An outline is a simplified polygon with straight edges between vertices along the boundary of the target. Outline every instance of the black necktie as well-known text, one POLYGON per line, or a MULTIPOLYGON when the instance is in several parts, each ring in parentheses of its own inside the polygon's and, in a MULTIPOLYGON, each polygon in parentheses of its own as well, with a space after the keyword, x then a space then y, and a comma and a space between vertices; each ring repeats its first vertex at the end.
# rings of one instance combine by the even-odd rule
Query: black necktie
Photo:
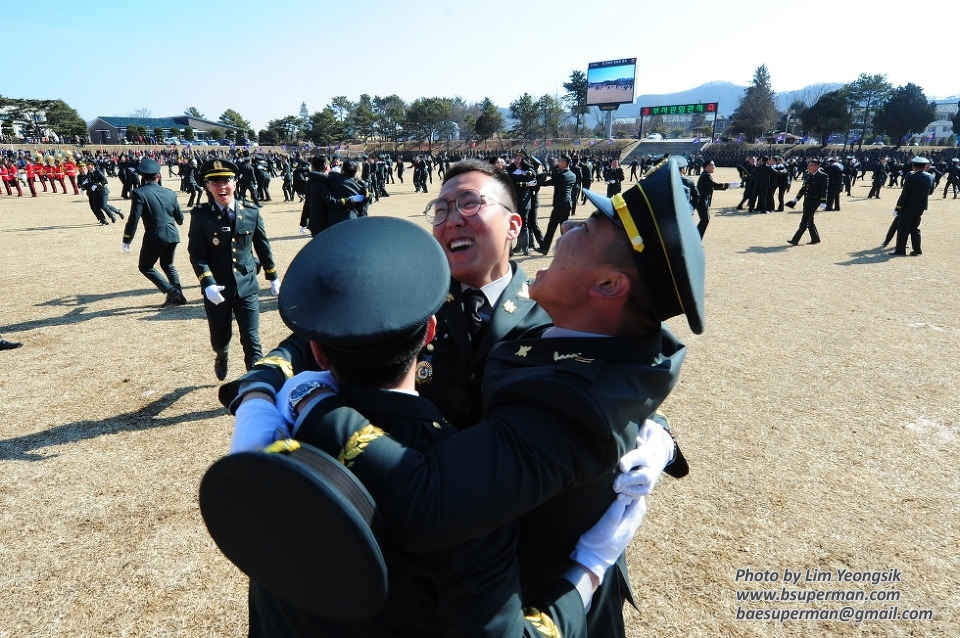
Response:
POLYGON ((464 312, 466 317, 469 330, 472 337, 476 336, 483 326, 483 320, 480 314, 480 310, 486 301, 484 294, 479 290, 470 288, 463 291, 462 295, 464 307, 464 312))
POLYGON ((225 214, 230 221, 231 225, 235 222, 235 216, 234 212, 232 208, 227 207, 223 209, 224 214, 225 214))

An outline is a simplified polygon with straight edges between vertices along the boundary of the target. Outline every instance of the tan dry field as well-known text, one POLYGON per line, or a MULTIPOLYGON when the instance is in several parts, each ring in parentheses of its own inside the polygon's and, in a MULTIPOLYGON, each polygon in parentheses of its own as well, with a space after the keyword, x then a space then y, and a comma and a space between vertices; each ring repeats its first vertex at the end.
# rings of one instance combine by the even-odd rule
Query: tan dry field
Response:
MULTIPOLYGON (((960 436, 960 271, 955 240, 960 234, 960 201, 933 198, 924 219, 924 256, 889 259, 879 249, 898 191, 885 189, 881 201, 865 199, 869 185, 859 181, 841 211, 818 214, 822 245, 787 246, 800 213, 749 215, 732 211, 742 191, 717 192, 705 243, 708 262, 705 334, 693 336, 681 318, 669 322, 690 348, 679 384, 664 405, 693 468, 685 480, 662 479, 650 500, 648 517, 629 551, 641 611, 626 610, 630 636, 954 636, 960 634, 959 471, 955 464, 960 436), (737 620, 738 610, 889 610, 932 610, 930 620, 737 620), (831 575, 831 582, 800 582, 789 589, 816 596, 882 596, 887 601, 737 602, 736 590, 782 592, 785 571, 831 575), (886 583, 838 582, 838 568, 854 572, 900 570, 900 581, 886 583), (777 581, 737 582, 737 569, 775 572, 777 581)), ((183 244, 176 255, 190 305, 160 310, 163 297, 138 272, 136 254, 121 253, 122 224, 97 227, 84 197, 46 194, 36 199, 0 196, 0 244, 2 251, 0 333, 25 345, 0 356, 8 371, 0 381, 0 638, 118 636, 241 636, 246 634, 245 578, 218 553, 203 526, 196 502, 201 473, 228 447, 232 420, 219 405, 200 293, 183 244)), ((270 202, 263 213, 282 272, 306 239, 298 235, 299 206, 270 202)), ((371 212, 417 220, 428 196, 414 194, 409 179, 371 212)), ((263 283, 262 340, 268 349, 287 333, 263 283)), ((520 259, 529 273, 549 262, 539 257, 520 259)), ((236 339, 230 377, 243 372, 236 339)), ((113 203, 125 211, 118 181, 113 179, 113 203)), ((736 179, 732 169, 717 169, 718 179, 736 179)), ((282 200, 279 179, 270 188, 282 200)))

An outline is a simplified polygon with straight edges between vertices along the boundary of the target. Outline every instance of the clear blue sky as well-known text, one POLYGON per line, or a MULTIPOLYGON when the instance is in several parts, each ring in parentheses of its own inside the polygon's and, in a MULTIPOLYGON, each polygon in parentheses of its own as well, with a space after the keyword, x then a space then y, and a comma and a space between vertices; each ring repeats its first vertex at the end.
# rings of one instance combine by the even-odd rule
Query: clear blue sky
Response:
POLYGON ((303 102, 312 114, 341 94, 354 101, 361 95, 397 95, 408 102, 418 97, 461 97, 471 103, 489 97, 502 108, 527 91, 534 97, 564 94, 562 85, 574 70, 586 71, 588 62, 637 57, 636 94, 671 93, 719 80, 748 86, 758 65, 767 65, 775 92, 828 82, 852 82, 860 73, 883 74, 896 87, 913 81, 932 99, 960 94, 960 77, 949 63, 955 56, 949 33, 960 17, 960 3, 923 4, 923 11, 892 10, 858 2, 820 1, 759 5, 745 0, 683 0, 676 2, 553 0, 529 3, 487 0, 474 6, 461 0, 359 1, 304 0, 146 3, 109 0, 75 3, 53 1, 39 7, 29 2, 8 2, 3 9, 0 30, 8 39, 8 59, 0 79, 0 95, 16 98, 63 99, 87 121, 101 115, 128 115, 145 108, 155 117, 177 115, 192 105, 213 121, 233 107, 259 131, 271 119, 298 114, 303 102))

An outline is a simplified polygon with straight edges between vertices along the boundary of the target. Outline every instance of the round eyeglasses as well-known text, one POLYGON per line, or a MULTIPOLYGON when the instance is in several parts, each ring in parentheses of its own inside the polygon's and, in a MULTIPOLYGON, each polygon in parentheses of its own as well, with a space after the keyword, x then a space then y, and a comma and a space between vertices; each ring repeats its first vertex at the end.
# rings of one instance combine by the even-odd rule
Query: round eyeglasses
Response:
POLYGON ((502 203, 482 194, 478 190, 468 189, 460 192, 453 200, 438 198, 428 203, 424 211, 424 215, 427 221, 434 226, 442 224, 446 219, 451 209, 451 205, 455 206, 458 212, 464 217, 476 215, 486 202, 502 206, 511 212, 509 208, 502 203))

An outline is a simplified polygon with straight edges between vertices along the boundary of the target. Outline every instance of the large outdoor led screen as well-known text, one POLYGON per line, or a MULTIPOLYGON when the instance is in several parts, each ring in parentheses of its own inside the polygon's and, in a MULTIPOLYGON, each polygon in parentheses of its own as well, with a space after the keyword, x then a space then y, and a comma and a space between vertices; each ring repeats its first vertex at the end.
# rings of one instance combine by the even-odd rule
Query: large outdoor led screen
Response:
POLYGON ((587 106, 615 105, 633 102, 636 66, 636 58, 630 58, 594 63, 589 63, 587 74, 587 106))

